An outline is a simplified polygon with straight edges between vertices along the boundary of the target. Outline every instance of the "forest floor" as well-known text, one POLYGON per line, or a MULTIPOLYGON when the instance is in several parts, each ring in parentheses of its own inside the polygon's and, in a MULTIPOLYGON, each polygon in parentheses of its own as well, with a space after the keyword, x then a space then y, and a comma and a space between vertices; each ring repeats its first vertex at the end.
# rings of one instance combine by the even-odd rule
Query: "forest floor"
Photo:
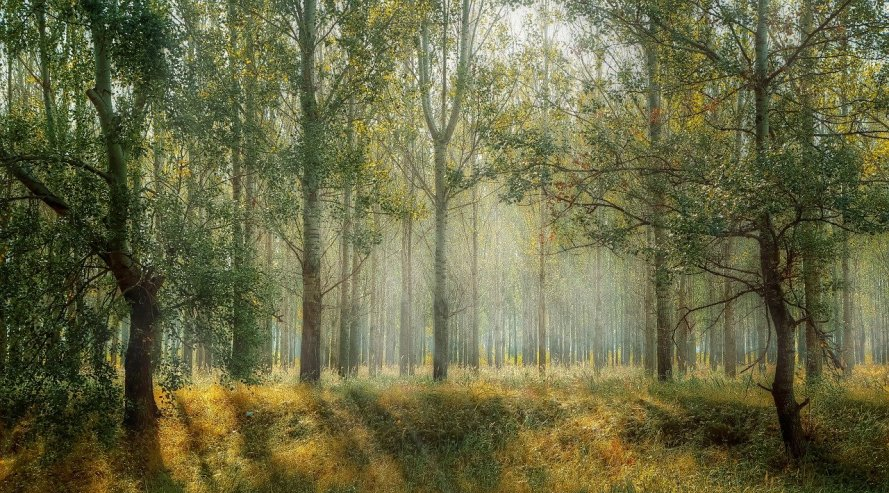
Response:
POLYGON ((30 445, 13 454, 0 455, 0 490, 31 492, 406 492, 846 492, 889 491, 889 377, 885 368, 861 368, 851 382, 799 387, 800 398, 811 398, 803 413, 805 430, 812 439, 810 457, 800 467, 788 463, 783 452, 770 395, 755 385, 768 382, 765 375, 729 381, 707 372, 667 384, 656 384, 636 370, 609 370, 596 377, 590 370, 553 370, 543 379, 532 369, 483 370, 478 378, 455 370, 449 383, 434 384, 424 375, 405 380, 394 377, 356 378, 345 383, 327 375, 319 388, 296 384, 294 375, 281 375, 273 384, 227 387, 200 383, 160 397, 164 411, 160 433, 161 472, 142 480, 122 438, 106 446, 91 438, 77 439, 60 459, 46 461, 40 444, 30 445))

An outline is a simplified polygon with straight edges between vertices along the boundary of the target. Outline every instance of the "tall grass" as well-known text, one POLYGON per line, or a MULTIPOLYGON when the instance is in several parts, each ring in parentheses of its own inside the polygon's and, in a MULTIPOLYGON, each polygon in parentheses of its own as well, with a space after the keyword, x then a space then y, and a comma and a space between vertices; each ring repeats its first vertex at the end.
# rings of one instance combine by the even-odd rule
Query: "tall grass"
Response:
POLYGON ((6 438, 0 459, 0 491, 169 492, 521 492, 525 491, 592 492, 840 492, 889 491, 889 401, 885 368, 860 368, 851 380, 840 382, 831 378, 811 387, 800 383, 799 392, 812 402, 804 411, 804 426, 812 441, 808 460, 800 465, 788 463, 782 451, 770 395, 754 384, 768 382, 768 374, 732 380, 703 371, 667 384, 655 383, 633 368, 595 372, 586 368, 552 369, 542 377, 534 369, 514 368, 482 372, 455 371, 448 383, 436 384, 425 374, 400 379, 393 368, 374 380, 362 376, 345 382, 327 373, 318 388, 298 384, 293 374, 279 374, 267 385, 222 387, 206 380, 162 398, 164 413, 161 423, 160 472, 145 479, 123 440, 110 447, 89 436, 81 437, 64 457, 50 462, 40 441, 14 446, 6 438))

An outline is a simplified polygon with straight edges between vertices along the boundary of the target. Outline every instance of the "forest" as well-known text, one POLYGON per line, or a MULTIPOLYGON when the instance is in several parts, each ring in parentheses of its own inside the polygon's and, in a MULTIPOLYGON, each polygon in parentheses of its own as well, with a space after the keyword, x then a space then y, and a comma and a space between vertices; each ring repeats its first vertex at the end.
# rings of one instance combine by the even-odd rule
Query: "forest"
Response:
POLYGON ((0 492, 889 492, 889 4, 880 0, 0 0, 0 492))

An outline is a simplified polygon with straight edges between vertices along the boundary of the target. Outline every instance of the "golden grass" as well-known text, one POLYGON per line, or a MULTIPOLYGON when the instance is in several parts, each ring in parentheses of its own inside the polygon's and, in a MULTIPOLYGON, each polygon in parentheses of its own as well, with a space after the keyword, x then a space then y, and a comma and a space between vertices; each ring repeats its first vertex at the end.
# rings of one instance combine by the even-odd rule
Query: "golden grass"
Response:
POLYGON ((156 476, 142 479, 125 442, 108 449, 87 436, 76 443, 61 461, 45 462, 40 442, 0 457, 0 490, 22 492, 80 491, 99 492, 438 492, 636 491, 667 492, 889 491, 889 394, 881 386, 885 368, 862 368, 850 384, 799 389, 814 402, 804 413, 805 426, 813 437, 812 462, 796 468, 784 460, 769 395, 752 384, 702 373, 689 380, 664 385, 653 383, 634 370, 610 371, 598 376, 586 369, 554 370, 544 377, 519 367, 496 375, 485 370, 478 376, 455 371, 449 384, 433 384, 424 376, 396 379, 391 369, 379 380, 360 378, 344 383, 327 374, 319 388, 294 383, 294 375, 279 375, 275 384, 227 387, 203 382, 164 397, 160 434, 160 459, 165 470, 156 476))

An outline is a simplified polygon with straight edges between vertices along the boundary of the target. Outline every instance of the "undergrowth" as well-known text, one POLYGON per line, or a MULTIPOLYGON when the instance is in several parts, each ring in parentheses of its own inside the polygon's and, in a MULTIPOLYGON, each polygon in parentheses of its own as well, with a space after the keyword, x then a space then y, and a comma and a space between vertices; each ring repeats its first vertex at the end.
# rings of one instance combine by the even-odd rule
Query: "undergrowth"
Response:
POLYGON ((810 440, 810 454, 803 464, 791 464, 783 453, 770 396, 750 381, 726 379, 701 373, 666 385, 655 383, 632 369, 600 373, 584 370, 554 370, 541 378, 533 370, 515 369, 500 374, 456 372, 450 383, 434 384, 425 376, 402 379, 389 375, 372 380, 360 377, 344 383, 327 374, 318 388, 295 383, 293 376, 280 374, 273 384, 225 387, 205 382, 164 395, 160 450, 161 471, 142 478, 139 458, 122 438, 111 442, 91 436, 76 436, 61 458, 41 439, 11 447, 6 439, 0 454, 0 490, 12 492, 402 492, 517 492, 528 491, 593 492, 889 492, 889 394, 880 382, 885 369, 863 368, 852 381, 798 387, 798 394, 811 400, 803 412, 804 426, 810 440))

